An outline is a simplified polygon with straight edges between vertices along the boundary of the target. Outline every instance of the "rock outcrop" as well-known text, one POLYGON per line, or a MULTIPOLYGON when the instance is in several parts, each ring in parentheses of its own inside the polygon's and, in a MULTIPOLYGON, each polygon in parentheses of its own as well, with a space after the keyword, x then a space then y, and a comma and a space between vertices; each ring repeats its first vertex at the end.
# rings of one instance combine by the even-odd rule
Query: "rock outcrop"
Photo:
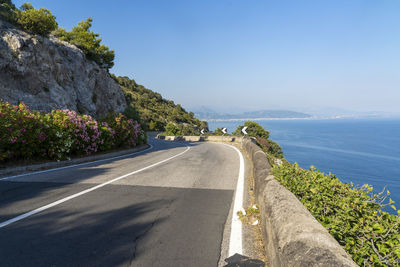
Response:
POLYGON ((48 38, 29 34, 0 19, 0 99, 16 104, 21 101, 28 105, 31 109, 47 111, 54 109, 69 109, 97 117, 105 115, 109 112, 121 112, 127 107, 123 92, 117 83, 110 77, 109 73, 94 62, 87 59, 83 52, 75 46, 52 37, 48 38))

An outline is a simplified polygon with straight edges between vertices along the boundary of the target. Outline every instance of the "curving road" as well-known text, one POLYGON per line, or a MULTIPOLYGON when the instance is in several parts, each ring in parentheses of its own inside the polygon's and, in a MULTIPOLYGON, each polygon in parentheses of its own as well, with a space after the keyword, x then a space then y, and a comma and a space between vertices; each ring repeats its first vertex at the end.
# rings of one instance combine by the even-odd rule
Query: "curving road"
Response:
POLYGON ((0 181, 0 266, 190 266, 217 266, 221 253, 222 237, 229 212, 231 208, 239 172, 239 156, 233 148, 221 144, 173 142, 150 139, 152 148, 131 156, 41 173, 27 175, 0 181))

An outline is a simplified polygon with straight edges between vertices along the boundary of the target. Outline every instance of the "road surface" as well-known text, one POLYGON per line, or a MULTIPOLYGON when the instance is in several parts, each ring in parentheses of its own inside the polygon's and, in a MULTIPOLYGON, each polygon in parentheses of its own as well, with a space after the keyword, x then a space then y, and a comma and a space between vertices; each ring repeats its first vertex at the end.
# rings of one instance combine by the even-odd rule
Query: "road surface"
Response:
POLYGON ((239 155, 233 148, 222 144, 174 142, 150 139, 151 149, 130 156, 58 170, 22 176, 0 181, 0 266, 186 266, 217 266, 221 253, 221 247, 224 229, 233 202, 239 170, 239 155))

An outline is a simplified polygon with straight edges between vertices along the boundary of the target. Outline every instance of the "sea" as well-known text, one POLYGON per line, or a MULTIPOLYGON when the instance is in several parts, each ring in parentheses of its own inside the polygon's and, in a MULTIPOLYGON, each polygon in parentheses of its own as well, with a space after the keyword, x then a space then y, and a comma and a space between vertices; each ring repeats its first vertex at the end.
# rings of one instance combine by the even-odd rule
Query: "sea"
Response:
MULTIPOLYGON (((344 183, 352 182, 356 185, 368 184, 373 186, 376 193, 385 189, 390 191, 390 198, 395 201, 395 206, 400 209, 400 118, 381 119, 383 118, 354 119, 347 118, 345 119, 315 119, 283 120, 261 120, 257 122, 270 132, 271 139, 275 140, 282 148, 286 159, 290 162, 297 162, 300 167, 308 169, 312 165, 326 174, 333 173, 344 183)), ((208 121, 210 130, 226 127, 229 133, 234 131, 239 125, 243 125, 244 121, 208 121)), ((391 214, 394 210, 387 209, 391 214)))

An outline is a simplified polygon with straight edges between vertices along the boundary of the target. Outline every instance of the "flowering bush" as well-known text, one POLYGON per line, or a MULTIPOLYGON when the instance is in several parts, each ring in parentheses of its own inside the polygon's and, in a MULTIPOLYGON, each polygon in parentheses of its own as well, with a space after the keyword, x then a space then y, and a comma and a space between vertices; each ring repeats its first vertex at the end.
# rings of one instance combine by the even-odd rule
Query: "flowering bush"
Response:
POLYGON ((122 114, 118 114, 117 116, 107 116, 105 124, 109 124, 107 125, 114 130, 114 139, 115 145, 120 146, 135 146, 141 131, 140 124, 131 120, 128 120, 126 116, 122 114))
POLYGON ((50 113, 44 113, 30 110, 27 106, 22 103, 17 106, 6 103, 0 101, 0 162, 12 159, 29 159, 34 158, 63 159, 68 158, 72 155, 76 155, 89 154, 110 149, 124 147, 133 147, 146 142, 146 136, 139 123, 128 119, 123 114, 109 115, 105 121, 98 122, 88 115, 79 115, 75 111, 65 110, 57 110, 50 113))
POLYGON ((386 201, 391 192, 383 190, 379 193, 373 193, 373 187, 367 184, 360 187, 355 187, 351 184, 344 184, 333 174, 326 175, 318 171, 313 166, 309 170, 301 169, 298 165, 286 162, 278 166, 274 166, 272 170, 274 175, 279 182, 294 194, 311 213, 330 233, 344 248, 351 256, 355 262, 361 266, 400 266, 400 211, 393 205, 394 201, 390 199, 386 201), (388 206, 397 211, 397 215, 385 211, 388 206))

